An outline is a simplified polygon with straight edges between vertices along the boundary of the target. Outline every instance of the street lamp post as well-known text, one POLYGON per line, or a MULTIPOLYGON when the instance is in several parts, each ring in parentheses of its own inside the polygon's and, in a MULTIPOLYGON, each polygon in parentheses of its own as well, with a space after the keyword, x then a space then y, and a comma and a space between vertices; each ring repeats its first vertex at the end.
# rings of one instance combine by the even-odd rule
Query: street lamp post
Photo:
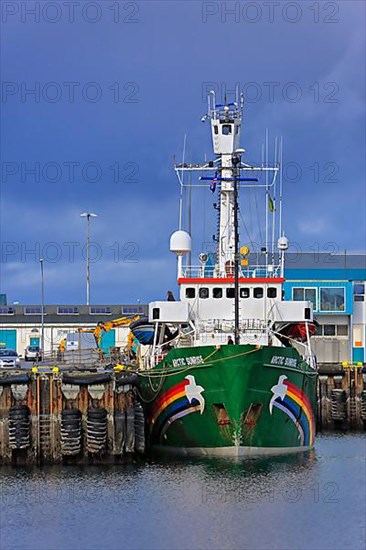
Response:
POLYGON ((42 356, 44 356, 44 261, 42 257, 39 261, 40 262, 41 278, 41 346, 42 356))
POLYGON ((90 305, 90 219, 93 218, 97 217, 97 214, 90 212, 85 212, 80 215, 80 216, 86 218, 87 220, 87 277, 86 275, 87 283, 87 292, 86 305, 90 305))

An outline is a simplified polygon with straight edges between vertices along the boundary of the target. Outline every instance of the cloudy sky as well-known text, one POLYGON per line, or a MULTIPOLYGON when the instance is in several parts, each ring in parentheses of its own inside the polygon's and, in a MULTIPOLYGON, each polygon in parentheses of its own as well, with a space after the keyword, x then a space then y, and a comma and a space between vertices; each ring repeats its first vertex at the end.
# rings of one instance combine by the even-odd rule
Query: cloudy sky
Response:
MULTIPOLYGON (((236 84, 245 93, 246 101, 242 140, 248 162, 259 162, 265 129, 269 129, 270 137, 283 136, 285 175, 284 225, 289 239, 306 250, 365 251, 365 166, 364 162, 365 84, 365 4, 357 1, 319 2, 153 2, 117 2, 112 1, 86 2, 2 2, 1 195, 1 292, 8 293, 8 302, 39 303, 40 290, 39 258, 44 257, 46 303, 85 303, 85 252, 86 222, 79 214, 87 210, 99 214, 92 222, 92 303, 124 303, 164 298, 167 288, 175 288, 176 269, 174 256, 169 252, 169 235, 177 228, 179 188, 172 168, 174 156, 181 160, 183 139, 187 135, 186 160, 197 162, 212 157, 209 126, 199 121, 205 110, 205 93, 213 87, 221 100, 225 92, 229 100, 236 84)), ((215 231, 212 206, 214 199, 208 187, 193 194, 195 256, 215 231)), ((261 232, 253 221, 253 196, 242 196, 242 214, 241 241, 258 240, 261 232)))

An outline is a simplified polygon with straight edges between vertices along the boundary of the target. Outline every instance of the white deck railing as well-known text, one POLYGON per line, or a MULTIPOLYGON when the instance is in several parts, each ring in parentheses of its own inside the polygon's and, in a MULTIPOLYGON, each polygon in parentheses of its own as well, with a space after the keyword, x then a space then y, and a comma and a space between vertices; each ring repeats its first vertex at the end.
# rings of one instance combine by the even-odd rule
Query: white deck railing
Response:
MULTIPOLYGON (((234 277, 234 268, 230 268, 223 271, 220 271, 213 266, 191 265, 193 266, 184 266, 182 269, 182 278, 221 278, 234 277)), ((260 265, 254 265, 247 267, 240 267, 239 272, 239 278, 276 278, 281 277, 281 269, 279 265, 270 265, 266 266, 260 265)))

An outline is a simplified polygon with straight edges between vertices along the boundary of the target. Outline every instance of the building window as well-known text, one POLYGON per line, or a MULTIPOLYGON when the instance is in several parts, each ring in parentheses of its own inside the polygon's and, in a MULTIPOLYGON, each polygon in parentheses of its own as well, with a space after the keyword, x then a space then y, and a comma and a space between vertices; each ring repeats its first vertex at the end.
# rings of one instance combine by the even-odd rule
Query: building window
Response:
POLYGON ((354 285, 353 289, 354 299, 355 302, 364 302, 365 296, 365 284, 363 283, 359 283, 355 282, 354 285))
POLYGON ((213 289, 213 298, 218 298, 216 299, 222 298, 223 294, 222 288, 218 287, 214 288, 213 289))
POLYGON ((365 294, 365 285, 362 283, 355 283, 354 286, 354 294, 356 295, 361 294, 365 294))
POLYGON ((332 324, 327 324, 323 325, 323 332, 324 336, 335 336, 336 332, 336 325, 332 324))
POLYGON ((91 306, 89 309, 89 311, 90 315, 94 315, 101 314, 109 315, 112 313, 110 307, 91 306))
POLYGON ((267 290, 267 297, 270 298, 276 298, 277 296, 277 288, 273 287, 269 287, 267 290))
POLYGON ((315 336, 344 336, 348 337, 348 325, 340 325, 328 324, 326 325, 320 325, 316 328, 316 332, 315 336))
POLYGON ((196 294, 196 292, 195 288, 189 287, 191 288, 186 288, 185 294, 186 298, 190 299, 194 299, 196 294))
POLYGON ((348 325, 337 325, 337 336, 348 336, 348 325))
POLYGON ((320 311, 345 311, 345 289, 342 287, 326 287, 320 288, 320 311))
POLYGON ((240 291, 240 298, 245 298, 243 299, 249 298, 250 294, 250 289, 248 288, 241 288, 240 291))
POLYGON ((227 288, 226 291, 226 298, 231 298, 229 299, 235 298, 235 288, 227 288))
POLYGON ((294 287, 292 291, 292 297, 294 301, 308 301, 312 302, 314 311, 315 310, 317 310, 316 295, 316 289, 314 288, 294 287))
POLYGON ((204 299, 210 298, 209 297, 209 289, 207 287, 203 287, 199 289, 199 298, 204 299))
POLYGON ((231 125, 229 124, 223 124, 222 127, 222 134, 225 135, 231 135, 232 131, 231 125))
POLYGON ((323 327, 322 325, 318 325, 316 328, 315 336, 322 336, 323 334, 323 327))
POLYGON ((78 308, 76 307, 67 307, 61 306, 57 308, 57 314, 60 315, 78 315, 79 313, 78 308))
POLYGON ((263 298, 264 294, 264 291, 263 287, 255 287, 253 293, 254 298, 263 298))
POLYGON ((144 310, 143 306, 122 306, 122 314, 126 315, 137 314, 143 314, 144 312, 144 310))
POLYGON ((26 306, 28 307, 24 307, 24 315, 40 314, 42 313, 42 309, 41 306, 26 306))
POLYGON ((14 308, 6 306, 4 307, 0 307, 0 315, 14 315, 15 311, 14 312, 14 308))

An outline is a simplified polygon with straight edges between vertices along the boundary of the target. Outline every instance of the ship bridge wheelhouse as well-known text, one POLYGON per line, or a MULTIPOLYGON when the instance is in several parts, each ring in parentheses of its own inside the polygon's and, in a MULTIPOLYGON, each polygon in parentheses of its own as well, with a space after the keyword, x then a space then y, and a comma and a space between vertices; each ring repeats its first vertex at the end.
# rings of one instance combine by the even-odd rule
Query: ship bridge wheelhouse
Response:
MULTIPOLYGON (((180 285, 180 300, 188 304, 194 316, 203 320, 214 319, 234 319, 234 311, 235 287, 233 278, 208 278, 186 279, 182 278, 178 281, 180 285)), ((282 300, 282 285, 283 279, 279 278, 257 279, 252 278, 248 279, 239 279, 239 306, 241 319, 266 319, 273 308, 274 302, 282 300)))

